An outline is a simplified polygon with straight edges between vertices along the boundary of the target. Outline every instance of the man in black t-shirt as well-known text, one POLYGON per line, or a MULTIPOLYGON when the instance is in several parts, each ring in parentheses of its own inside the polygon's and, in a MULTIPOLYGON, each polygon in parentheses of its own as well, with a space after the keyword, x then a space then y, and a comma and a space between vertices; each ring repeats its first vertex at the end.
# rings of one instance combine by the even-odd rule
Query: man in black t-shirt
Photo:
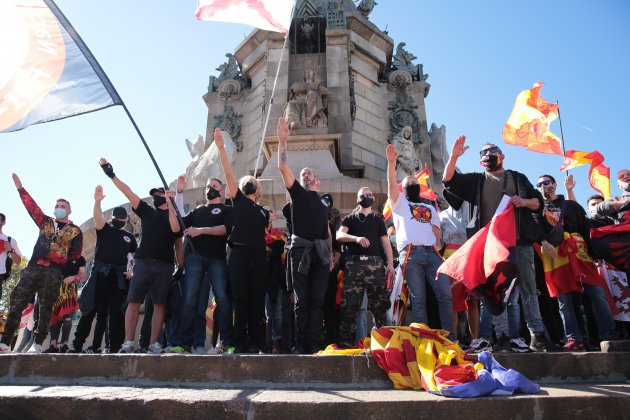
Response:
POLYGON ((343 287, 343 293, 341 302, 340 345, 347 347, 354 344, 356 332, 355 316, 361 305, 365 291, 368 297, 368 308, 374 317, 376 326, 381 327, 386 325, 386 312, 390 305, 389 298, 386 287, 386 271, 393 276, 394 271, 392 249, 389 242, 383 219, 373 213, 372 208, 374 197, 372 191, 367 187, 362 187, 357 194, 357 202, 359 206, 354 212, 344 218, 341 226, 337 232, 337 240, 346 244, 348 250, 343 287), (383 254, 387 260, 387 268, 383 263, 383 254))
MULTIPOLYGON (((171 332, 168 342, 170 347, 169 352, 182 353, 189 350, 199 354, 203 353, 206 336, 206 322, 205 315, 211 287, 217 305, 216 312, 223 347, 228 348, 233 345, 232 334, 232 309, 227 292, 227 276, 226 253, 227 236, 232 226, 232 209, 221 202, 221 196, 224 190, 221 181, 215 178, 209 178, 206 190, 207 204, 196 208, 183 217, 186 228, 184 234, 190 237, 195 251, 190 248, 186 250, 184 264, 186 270, 181 283, 182 289, 182 307, 179 316, 171 322, 171 332)), ((185 186, 185 178, 181 177, 178 181, 178 199, 185 186)), ((182 210, 179 201, 178 206, 182 210)))
POLYGON ((332 240, 328 224, 328 207, 322 200, 317 190, 319 183, 313 170, 307 167, 300 172, 300 182, 299 184, 287 162, 287 143, 289 132, 285 120, 281 118, 278 125, 278 167, 291 197, 290 215, 293 232, 291 241, 290 262, 290 270, 295 297, 296 331, 296 343, 293 353, 315 352, 321 349, 323 342, 322 324, 324 303, 328 275, 332 267, 332 240))
POLYGON ((131 271, 128 266, 129 256, 134 254, 137 249, 137 244, 134 236, 124 229, 129 217, 124 207, 117 207, 113 210, 110 222, 106 222, 100 205, 104 197, 102 186, 98 185, 95 190, 93 215, 96 229, 96 242, 94 262, 89 278, 82 291, 79 303, 82 314, 76 329, 72 352, 77 353, 81 352, 86 339, 89 335, 94 318, 98 315, 94 334, 95 340, 91 349, 86 350, 90 353, 99 349, 105 327, 108 322, 108 329, 109 349, 110 353, 116 353, 120 350, 124 336, 124 306, 128 288, 127 284, 131 276, 131 271))
POLYGON ((114 174, 113 167, 105 158, 100 158, 100 165, 107 176, 111 178, 113 183, 127 198, 131 202, 132 209, 141 220, 141 242, 135 256, 135 264, 128 294, 128 304, 125 316, 125 340, 119 352, 130 353, 134 351, 134 338, 139 315, 140 306, 144 300, 147 293, 151 293, 154 308, 152 317, 150 345, 147 353, 158 354, 163 352, 159 339, 165 315, 165 307, 171 282, 176 253, 178 266, 183 267, 183 246, 182 241, 178 240, 182 235, 172 199, 176 192, 162 188, 152 188, 149 193, 153 199, 153 208, 145 202, 114 174))

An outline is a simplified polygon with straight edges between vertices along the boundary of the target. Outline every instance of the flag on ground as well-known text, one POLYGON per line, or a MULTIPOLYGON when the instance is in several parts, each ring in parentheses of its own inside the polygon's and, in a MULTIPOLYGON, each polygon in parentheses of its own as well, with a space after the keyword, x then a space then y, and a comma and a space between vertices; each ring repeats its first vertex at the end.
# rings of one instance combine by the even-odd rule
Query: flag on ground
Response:
POLYGON ((108 78, 74 29, 52 0, 11 0, 0 2, 0 39, 9 40, 0 51, 0 133, 20 130, 30 125, 57 120, 102 109, 122 102, 108 78))
POLYGON ((288 34, 291 22, 294 0, 199 0, 197 9, 195 15, 198 20, 218 21, 240 23, 266 30, 288 34))
POLYGON ((568 150, 564 155, 564 163, 560 170, 562 171, 572 169, 585 164, 590 164, 589 175, 589 182, 592 188, 596 190, 607 199, 610 197, 610 169, 603 164, 604 160, 604 156, 596 150, 591 152, 586 152, 574 150, 568 150))
MULTIPOLYGON (((430 176, 428 168, 426 168, 421 171, 416 173, 415 176, 420 186, 420 197, 433 201, 436 201, 437 197, 434 191, 429 188, 429 184, 430 176)), ((385 204, 383 210, 383 214, 384 220, 388 220, 392 213, 391 204, 388 198, 385 204)), ((398 186, 399 191, 402 192, 402 181, 398 186)))
POLYGON ((558 106, 540 97, 540 90, 543 85, 543 82, 537 82, 532 89, 522 91, 517 97, 511 114, 503 129, 502 136, 506 144, 525 147, 529 150, 542 153, 562 155, 561 140, 548 129, 550 125, 558 116, 558 106))

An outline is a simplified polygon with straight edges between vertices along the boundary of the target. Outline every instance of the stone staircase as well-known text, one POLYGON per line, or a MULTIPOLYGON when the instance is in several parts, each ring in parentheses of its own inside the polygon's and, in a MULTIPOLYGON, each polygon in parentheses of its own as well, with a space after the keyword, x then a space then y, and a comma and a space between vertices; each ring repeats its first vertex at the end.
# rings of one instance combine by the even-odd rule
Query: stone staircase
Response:
POLYGON ((533 396, 490 397, 471 399, 451 399, 413 390, 394 390, 390 381, 370 356, 292 356, 250 355, 228 356, 164 355, 11 354, 0 356, 0 419, 60 418, 65 419, 171 419, 187 418, 266 419, 387 419, 391 418, 508 419, 619 419, 630 418, 630 353, 625 352, 603 353, 497 354, 496 359, 505 366, 519 371, 543 386, 540 394, 533 396))

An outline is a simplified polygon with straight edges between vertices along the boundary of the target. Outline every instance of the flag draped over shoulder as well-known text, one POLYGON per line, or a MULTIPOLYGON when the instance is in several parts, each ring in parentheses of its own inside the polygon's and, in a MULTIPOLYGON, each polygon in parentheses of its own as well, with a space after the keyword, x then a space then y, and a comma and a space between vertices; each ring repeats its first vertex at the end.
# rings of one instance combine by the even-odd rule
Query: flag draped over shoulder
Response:
POLYGON ((245 24, 262 29, 288 34, 291 22, 293 6, 295 0, 199 0, 197 9, 195 15, 198 20, 219 21, 245 24))
MULTIPOLYGON (((433 201, 437 199, 435 192, 429 188, 429 182, 430 176, 428 168, 426 168, 421 171, 415 174, 416 179, 417 179, 420 186, 420 197, 433 201)), ((392 213, 390 200, 388 199, 385 204, 383 210, 383 214, 384 220, 388 220, 392 213)), ((403 192, 402 191, 402 182, 398 184, 399 191, 403 192)))
POLYGON ((529 150, 542 153, 563 155, 560 139, 548 129, 550 125, 558 116, 558 106, 540 97, 540 90, 543 85, 543 82, 537 82, 532 89, 522 91, 517 97, 511 114, 501 133, 505 143, 525 147, 529 150))
POLYGON ((122 103, 111 83, 79 36, 52 0, 10 0, 0 2, 0 41, 0 76, 0 132, 17 131, 34 124, 57 120, 94 111, 122 103))
POLYGON ((572 150, 568 150, 564 155, 564 163, 560 170, 561 171, 572 169, 585 164, 590 164, 589 175, 589 182, 592 188, 596 190, 607 199, 610 197, 610 169, 603 164, 604 160, 604 156, 596 150, 591 152, 587 152, 572 150))

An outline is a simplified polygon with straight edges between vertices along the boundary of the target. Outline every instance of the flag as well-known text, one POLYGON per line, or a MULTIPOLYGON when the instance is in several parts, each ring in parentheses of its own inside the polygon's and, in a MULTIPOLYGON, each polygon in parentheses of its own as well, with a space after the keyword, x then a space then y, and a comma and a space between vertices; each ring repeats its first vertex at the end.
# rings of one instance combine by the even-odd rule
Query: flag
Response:
POLYGON ((603 259, 617 268, 625 272, 630 272, 630 221, 626 221, 622 223, 602 227, 590 230, 591 238, 591 244, 594 254, 598 257, 603 259))
MULTIPOLYGON (((415 176, 420 186, 420 197, 433 201, 436 201, 437 197, 434 191, 429 188, 429 182, 430 176, 428 168, 426 168, 421 171, 416 173, 415 176)), ((384 205, 383 214, 384 220, 388 220, 392 213, 390 200, 388 199, 384 205)), ((402 192, 402 181, 398 186, 399 191, 402 192)))
POLYGON ((503 129, 502 136, 506 144, 525 147, 529 150, 542 153, 562 155, 561 140, 548 129, 550 125, 558 116, 558 106, 547 101, 540 97, 540 90, 543 85, 543 82, 537 82, 532 89, 522 91, 517 97, 511 114, 503 129))
POLYGON ((245 24, 262 29, 287 34, 291 23, 294 0, 199 0, 195 16, 198 20, 219 21, 245 24))
POLYGON ((630 287, 626 273, 615 268, 607 263, 603 263, 599 268, 600 273, 602 274, 610 291, 613 296, 614 302, 618 313, 613 315, 616 321, 621 321, 630 322, 630 287))
POLYGON ((52 0, 11 0, 0 2, 0 39, 9 40, 0 51, 0 133, 20 130, 30 125, 57 120, 102 109, 122 102, 108 78, 74 29, 52 0))
POLYGON ((610 169, 603 164, 604 160, 604 156, 596 150, 592 152, 587 152, 572 150, 568 150, 564 155, 564 163, 560 170, 562 171, 575 168, 582 165, 590 164, 589 175, 589 182, 592 188, 596 190, 607 199, 610 197, 610 169))

